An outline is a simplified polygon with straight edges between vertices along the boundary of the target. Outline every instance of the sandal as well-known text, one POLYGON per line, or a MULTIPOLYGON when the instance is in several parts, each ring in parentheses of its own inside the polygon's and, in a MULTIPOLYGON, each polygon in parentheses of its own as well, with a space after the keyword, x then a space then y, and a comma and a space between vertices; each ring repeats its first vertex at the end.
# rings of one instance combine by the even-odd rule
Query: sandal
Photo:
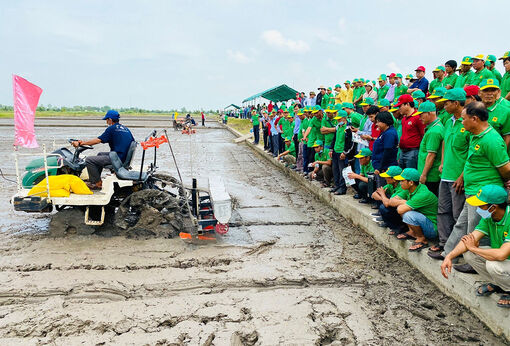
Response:
POLYGON ((415 240, 416 238, 406 233, 402 233, 398 235, 397 234, 397 239, 402 240, 406 240, 408 239, 415 240))
POLYGON ((418 252, 425 248, 427 248, 429 246, 428 243, 418 242, 413 242, 413 243, 409 249, 410 252, 418 252), (414 246, 419 246, 414 248, 413 248, 414 246))
POLYGON ((438 245, 433 245, 435 246, 430 247, 428 251, 431 252, 441 252, 445 249, 443 247, 438 245))
POLYGON ((497 303, 498 308, 499 307, 506 308, 510 308, 510 294, 504 294, 506 295, 502 295, 497 303), (506 303, 502 303, 502 301, 506 301, 506 303))
POLYGON ((476 295, 479 296, 488 296, 494 293, 498 292, 502 292, 502 290, 499 286, 491 284, 492 283, 488 283, 480 286, 478 288, 476 292, 476 295))

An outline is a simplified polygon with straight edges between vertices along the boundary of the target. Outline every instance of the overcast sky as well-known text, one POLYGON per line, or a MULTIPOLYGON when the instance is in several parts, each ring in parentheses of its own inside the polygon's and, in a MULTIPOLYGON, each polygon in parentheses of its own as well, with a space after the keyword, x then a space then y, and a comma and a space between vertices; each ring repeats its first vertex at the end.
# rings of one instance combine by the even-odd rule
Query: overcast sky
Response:
MULTIPOLYGON (((494 54, 499 57, 510 48, 508 24, 509 0, 475 1, 431 1, 419 2, 403 0, 355 1, 256 1, 220 0, 216 1, 96 0, 0 0, 0 41, 3 47, 0 62, 0 103, 12 105, 12 74, 18 74, 41 87, 43 91, 40 103, 65 106, 84 105, 136 106, 150 109, 199 108, 222 108, 231 103, 239 104, 244 98, 273 86, 285 83, 301 91, 309 91, 323 84, 329 86, 358 77, 374 79, 381 73, 410 73, 419 65, 425 65, 429 78, 431 69, 449 59, 459 60, 465 55, 494 54)), ((502 65, 498 62, 497 68, 503 72, 502 65)))

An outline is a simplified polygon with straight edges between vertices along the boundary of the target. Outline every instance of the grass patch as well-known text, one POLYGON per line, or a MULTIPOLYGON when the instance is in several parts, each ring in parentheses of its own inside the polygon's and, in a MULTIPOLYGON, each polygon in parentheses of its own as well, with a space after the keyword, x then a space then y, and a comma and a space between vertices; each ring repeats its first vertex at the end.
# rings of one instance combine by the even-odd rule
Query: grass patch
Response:
POLYGON ((238 119, 229 117, 228 120, 227 125, 234 129, 243 134, 248 134, 253 127, 252 122, 248 119, 238 119))

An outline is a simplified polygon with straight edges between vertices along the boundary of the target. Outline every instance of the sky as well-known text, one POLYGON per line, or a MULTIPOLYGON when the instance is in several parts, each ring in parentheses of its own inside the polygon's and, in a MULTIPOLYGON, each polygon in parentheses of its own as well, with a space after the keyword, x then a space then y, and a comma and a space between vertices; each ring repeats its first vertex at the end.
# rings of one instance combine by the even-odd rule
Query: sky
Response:
MULTIPOLYGON (((284 84, 307 93, 321 85, 330 86, 360 77, 374 79, 381 73, 410 73, 421 64, 427 68, 426 77, 431 81, 431 70, 450 59, 460 61, 464 55, 494 54, 498 57, 510 49, 507 26, 510 4, 509 0, 475 1, 470 0, 413 2, 404 0, 326 1, 281 1, 213 0, 209 1, 133 0, 16 0, 0 0, 0 41, 3 47, 0 62, 0 104, 12 105, 12 74, 20 75, 44 89, 39 104, 59 106, 85 105, 155 109, 220 109, 232 103, 239 104, 247 97, 277 85, 284 84)), ((496 68, 504 71, 499 61, 496 68)))

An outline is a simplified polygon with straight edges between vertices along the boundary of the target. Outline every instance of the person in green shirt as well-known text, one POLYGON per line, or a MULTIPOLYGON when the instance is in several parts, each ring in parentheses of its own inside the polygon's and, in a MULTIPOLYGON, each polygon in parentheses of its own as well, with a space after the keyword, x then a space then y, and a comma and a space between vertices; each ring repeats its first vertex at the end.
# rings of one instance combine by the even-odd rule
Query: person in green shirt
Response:
POLYGON ((385 98, 389 90, 389 85, 387 85, 387 77, 385 74, 381 74, 378 79, 379 86, 378 95, 378 100, 381 100, 385 98))
POLYGON ((228 115, 226 113, 224 116, 223 123, 226 124, 227 124, 228 119, 228 115))
POLYGON ((283 158, 286 164, 286 166, 295 165, 296 163, 296 152, 295 145, 290 137, 286 137, 284 141, 285 143, 285 151, 278 155, 277 158, 279 160, 283 158))
MULTIPOLYGON (((463 174, 464 187, 466 198, 476 195, 481 188, 486 185, 494 185, 503 186, 510 178, 510 164, 505 143, 502 138, 495 129, 490 126, 488 122, 488 111, 482 102, 475 101, 465 106, 462 112, 463 122, 464 129, 472 134, 464 167, 463 174)), ((472 232, 478 223, 480 218, 475 209, 467 203, 465 203, 457 221, 444 247, 444 253, 446 257, 457 245, 463 236, 472 232)), ((454 267, 458 270, 470 269, 464 266, 462 267, 454 267)))
POLYGON ((428 254, 431 258, 444 260, 443 248, 464 206, 465 198, 463 187, 463 171, 467 156, 471 133, 464 128, 461 115, 463 110, 466 98, 466 92, 462 89, 458 88, 454 88, 447 91, 444 97, 444 101, 445 109, 453 116, 446 122, 442 149, 441 164, 438 171, 441 172, 441 180, 439 186, 439 192, 437 224, 439 239, 439 244, 430 248, 428 254))
POLYGON ((479 95, 482 101, 487 108, 488 112, 488 122, 503 138, 508 148, 510 144, 510 103, 500 96, 499 82, 493 78, 482 81, 480 85, 480 90, 479 95))
POLYGON ((508 51, 498 60, 503 60, 503 64, 505 69, 505 73, 502 78, 500 85, 501 89, 501 96, 507 100, 510 100, 510 51, 508 51))
POLYGON ((260 123, 259 116, 255 110, 254 109, 251 113, 251 123, 252 121, 254 139, 253 144, 258 145, 260 137, 260 123))
POLYGON ((380 112, 388 112, 390 108, 390 101, 386 99, 381 99, 383 100, 379 100, 379 102, 377 104, 378 107, 380 112))
MULTIPOLYGON (((304 134, 303 139, 307 141, 309 145, 313 145, 316 140, 324 141, 324 136, 320 133, 320 129, 323 116, 323 111, 321 107, 316 105, 312 109, 312 116, 308 122, 308 127, 304 134)), ((310 163, 314 161, 315 151, 313 150, 309 150, 308 155, 308 162, 310 163)))
POLYGON ((325 110, 329 104, 330 103, 330 99, 333 98, 334 100, 334 96, 332 93, 332 88, 330 87, 328 87, 326 92, 323 96, 321 102, 321 108, 325 110))
POLYGON ((360 106, 358 105, 362 102, 363 94, 365 93, 365 89, 363 85, 363 82, 358 79, 356 79, 354 80, 355 84, 355 87, 353 93, 353 104, 356 106, 360 106))
POLYGON ((502 76, 500 72, 495 68, 495 64, 497 60, 496 56, 494 55, 487 55, 485 64, 487 69, 493 74, 494 78, 496 78, 501 85, 502 80, 502 76))
POLYGON ((491 185, 486 185, 479 190, 476 195, 469 198, 465 202, 476 208, 477 212, 482 218, 473 232, 463 237, 454 250, 447 255, 441 266, 441 273, 447 280, 452 267, 452 260, 463 254, 466 260, 487 283, 480 285, 476 292, 476 296, 486 296, 496 293, 504 293, 500 298, 497 305, 503 308, 510 308, 510 207, 507 203, 508 195, 505 189, 499 186, 491 185), (490 238, 490 247, 478 246, 481 241, 485 236, 490 238))
POLYGON ((473 85, 472 80, 474 77, 474 72, 471 70, 473 61, 471 57, 469 56, 465 56, 461 62, 460 69, 460 73, 457 79, 455 84, 455 88, 464 88, 464 86, 469 85, 473 85))
POLYGON ((439 166, 441 162, 441 146, 444 135, 444 127, 441 122, 436 113, 436 107, 432 102, 428 101, 420 104, 418 111, 414 115, 419 115, 422 122, 426 127, 424 131, 424 135, 420 144, 418 156, 418 166, 417 168, 420 173, 419 183, 426 185, 429 190, 437 196, 438 192, 440 179, 439 166))
POLYGON ((332 177, 332 162, 329 156, 329 151, 324 150, 324 144, 322 140, 316 140, 312 148, 314 148, 315 153, 314 160, 310 165, 314 168, 309 177, 311 180, 315 180, 322 181, 323 187, 328 187, 331 185, 332 177))
POLYGON ((474 57, 473 58, 473 67, 475 71, 474 75, 471 81, 471 85, 480 85, 483 80, 488 79, 493 79, 494 77, 491 71, 490 71, 486 68, 485 67, 485 58, 483 54, 480 54, 474 57))
POLYGON ((338 111, 336 110, 335 106, 330 105, 325 111, 326 115, 322 118, 320 132, 324 137, 324 146, 325 150, 330 150, 332 147, 332 142, 335 136, 336 128, 336 123, 337 123, 334 119, 338 111))
POLYGON ((433 74, 435 78, 434 80, 430 82, 429 87, 429 93, 433 93, 436 88, 440 87, 444 87, 444 83, 443 82, 445 74, 445 67, 441 66, 437 66, 436 69, 433 70, 433 74))
POLYGON ((399 97, 404 94, 407 94, 408 87, 405 85, 404 85, 402 80, 403 78, 402 74, 398 73, 396 75, 396 84, 395 91, 394 100, 398 100, 399 97))
POLYGON ((407 199, 402 199, 396 210, 402 217, 403 222, 408 225, 408 232, 397 237, 399 239, 415 238, 414 242, 409 249, 409 251, 420 251, 424 248, 428 247, 428 239, 432 239, 437 237, 437 210, 438 198, 429 190, 426 185, 419 182, 420 174, 415 168, 407 168, 402 171, 401 175, 395 176, 394 179, 400 181, 402 189, 408 191, 408 195, 407 199))
POLYGON ((372 195, 373 200, 380 201, 379 210, 379 214, 382 219, 382 223, 379 224, 380 227, 387 227, 391 229, 389 235, 397 235, 407 231, 407 226, 402 221, 402 217, 397 213, 397 208, 399 204, 399 200, 406 199, 409 193, 401 188, 399 181, 395 180, 394 178, 402 173, 402 169, 398 166, 390 166, 387 170, 379 175, 386 180, 386 185, 377 189, 372 195))
POLYGON ((360 165, 360 174, 355 173, 353 172, 348 175, 349 179, 356 179, 356 184, 352 185, 353 189, 358 193, 353 198, 358 199, 360 203, 366 204, 371 202, 371 196, 373 192, 373 186, 375 185, 375 181, 373 179, 373 175, 374 169, 371 162, 372 151, 368 148, 363 148, 358 154, 353 157, 359 159, 360 165), (369 184, 371 184, 371 188, 370 189, 369 184))
POLYGON ((336 195, 345 195, 347 190, 346 183, 343 175, 343 171, 346 166, 347 151, 345 147, 347 126, 347 112, 343 110, 341 104, 335 105, 336 115, 333 119, 337 122, 334 136, 335 140, 329 154, 332 160, 332 168, 333 172, 334 186, 330 191, 336 195))
POLYGON ((443 80, 443 85, 447 90, 450 89, 454 88, 457 80, 458 76, 456 73, 457 63, 455 60, 450 60, 445 63, 445 69, 446 75, 443 80))
POLYGON ((350 124, 352 129, 355 129, 356 132, 360 127, 361 121, 363 119, 363 115, 362 115, 358 113, 354 110, 354 105, 351 103, 346 102, 342 104, 342 109, 346 111, 348 115, 348 120, 350 124))
POLYGON ((311 106, 305 106, 303 113, 303 117, 299 129, 298 135, 298 139, 300 142, 300 152, 302 152, 302 173, 306 175, 309 171, 308 166, 309 162, 309 153, 312 149, 308 147, 308 141, 304 138, 304 134, 306 133, 311 116, 312 118, 311 110, 311 106))
POLYGON ((451 116, 444 108, 444 104, 443 97, 446 93, 447 89, 443 87, 439 87, 434 90, 434 91, 427 99, 434 103, 436 107, 438 117, 442 123, 444 125, 451 116))

